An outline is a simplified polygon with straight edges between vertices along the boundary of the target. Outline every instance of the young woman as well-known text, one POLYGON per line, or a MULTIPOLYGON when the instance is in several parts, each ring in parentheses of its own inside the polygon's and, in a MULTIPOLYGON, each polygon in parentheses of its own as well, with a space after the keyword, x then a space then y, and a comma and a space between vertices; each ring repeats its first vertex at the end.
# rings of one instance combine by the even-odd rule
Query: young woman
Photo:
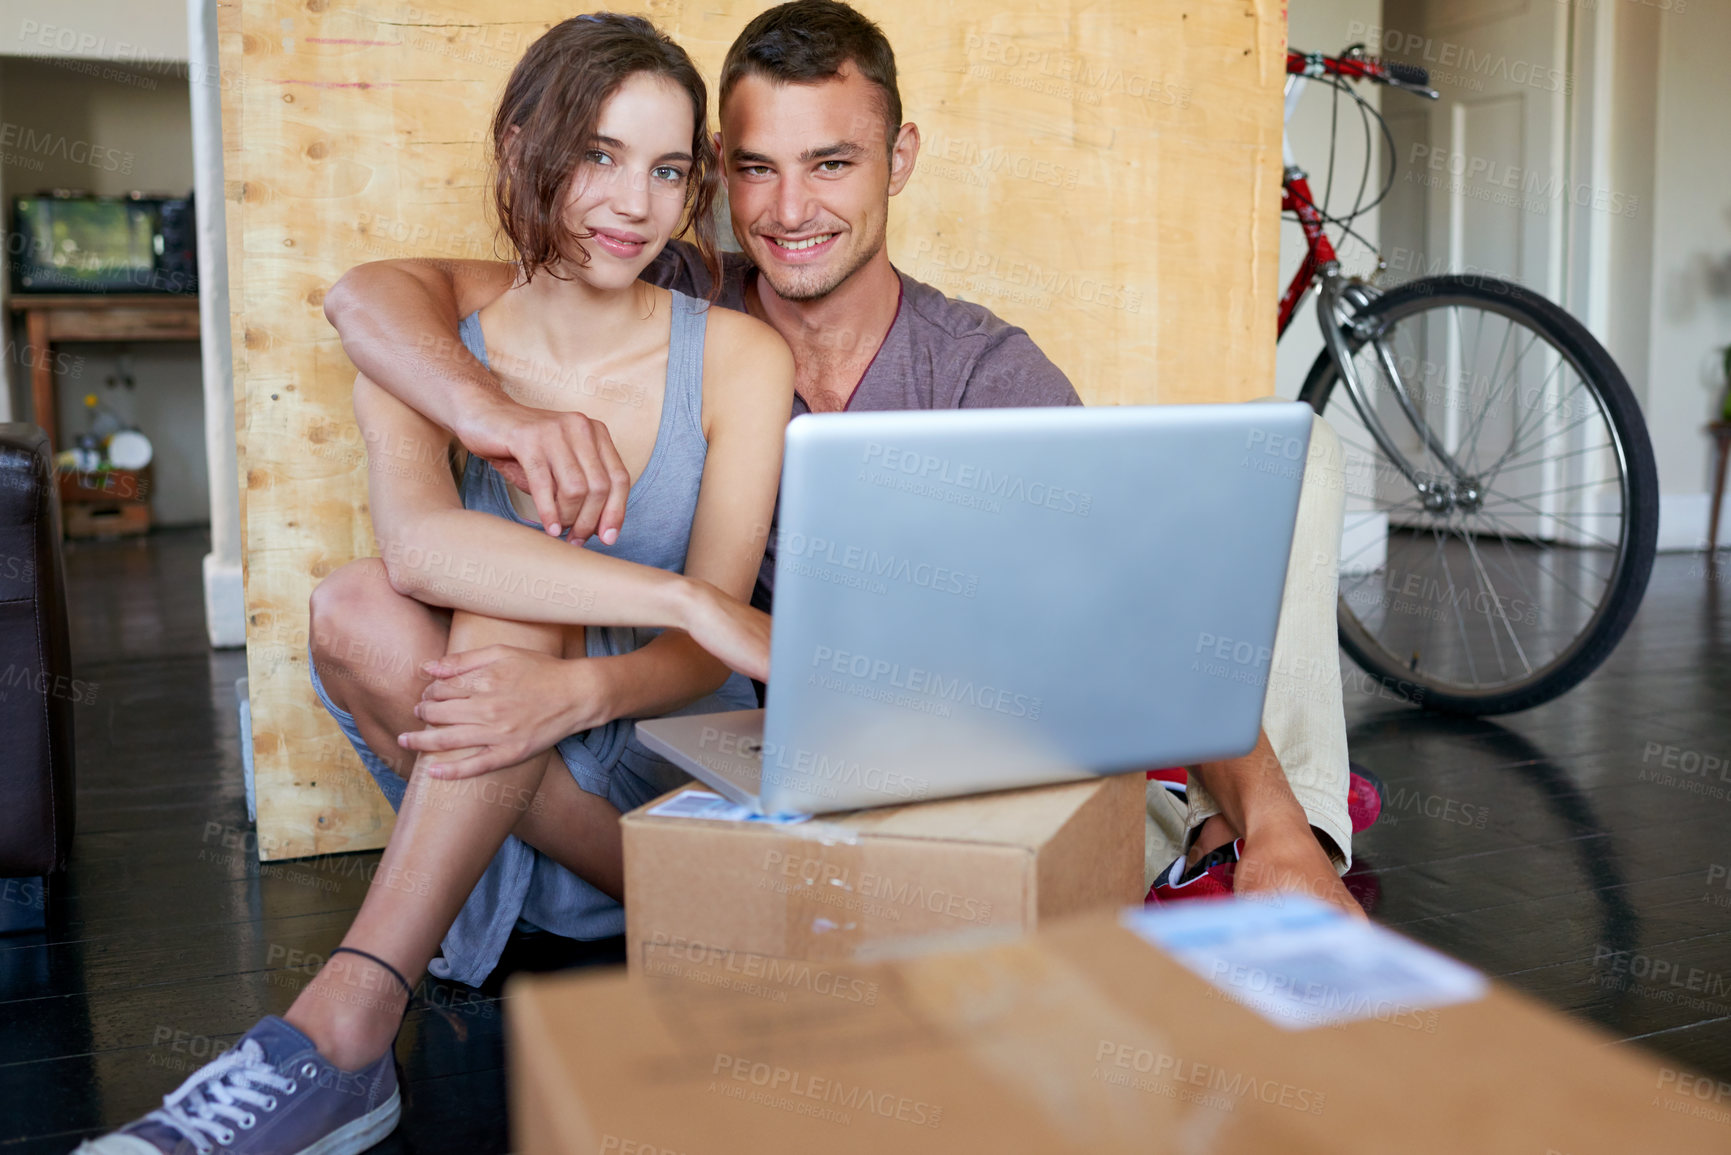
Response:
MULTIPOLYGON (((459 485, 445 464, 450 435, 363 377, 355 382, 355 411, 369 448, 371 513, 382 556, 343 567, 325 585, 369 597, 369 616, 399 654, 453 654, 503 646, 530 687, 559 661, 620 659, 657 649, 663 676, 645 698, 664 711, 755 706, 745 674, 767 677, 769 619, 746 605, 770 521, 794 373, 789 350, 767 325, 636 279, 669 239, 690 228, 711 265, 716 262, 710 214, 718 178, 702 80, 686 54, 641 18, 599 13, 562 22, 533 45, 508 82, 493 128, 498 216, 521 269, 514 289, 463 322, 464 343, 520 401, 605 421, 630 487, 624 527, 613 541, 574 546, 532 518, 533 503, 482 460, 468 460, 459 485)), ((511 766, 467 777, 446 776, 473 752, 452 748, 418 758, 406 782, 390 768, 396 752, 389 736, 363 733, 350 709, 359 682, 313 669, 314 683, 400 813, 353 928, 283 1017, 268 1016, 142 1120, 79 1148, 100 1153, 214 1152, 337 1155, 365 1150, 394 1128, 400 1111, 392 1044, 411 989, 442 948, 439 973, 477 984, 492 968, 517 918, 579 938, 620 929, 618 813, 668 788, 680 775, 631 741, 630 721, 593 710, 580 732, 511 766)))

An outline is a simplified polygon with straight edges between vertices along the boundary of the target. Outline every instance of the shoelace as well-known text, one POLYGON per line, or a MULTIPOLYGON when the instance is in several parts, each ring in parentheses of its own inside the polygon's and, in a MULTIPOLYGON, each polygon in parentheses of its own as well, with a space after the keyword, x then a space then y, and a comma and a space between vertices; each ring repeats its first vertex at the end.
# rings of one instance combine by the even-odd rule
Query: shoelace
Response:
POLYGON ((151 1113, 146 1120, 165 1125, 193 1142, 200 1155, 208 1155, 216 1149, 211 1141, 226 1146, 235 1139, 234 1125, 249 1130, 257 1120, 250 1106, 274 1111, 276 1098, 257 1089, 261 1085, 290 1095, 297 1089, 295 1081, 279 1073, 266 1062, 258 1041, 249 1039, 194 1074, 163 1101, 163 1108, 151 1113))

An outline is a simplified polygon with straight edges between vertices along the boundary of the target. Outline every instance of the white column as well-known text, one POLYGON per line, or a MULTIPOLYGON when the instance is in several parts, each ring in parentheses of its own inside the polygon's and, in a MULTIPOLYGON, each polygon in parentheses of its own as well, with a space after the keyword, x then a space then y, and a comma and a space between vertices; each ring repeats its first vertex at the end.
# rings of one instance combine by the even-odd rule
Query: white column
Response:
POLYGON ((202 370, 210 500, 211 553, 204 558, 203 569, 208 636, 213 647, 237 647, 245 645, 245 605, 241 571, 241 536, 226 254, 226 235, 216 14, 215 0, 187 0, 189 27, 188 73, 193 135, 202 370))

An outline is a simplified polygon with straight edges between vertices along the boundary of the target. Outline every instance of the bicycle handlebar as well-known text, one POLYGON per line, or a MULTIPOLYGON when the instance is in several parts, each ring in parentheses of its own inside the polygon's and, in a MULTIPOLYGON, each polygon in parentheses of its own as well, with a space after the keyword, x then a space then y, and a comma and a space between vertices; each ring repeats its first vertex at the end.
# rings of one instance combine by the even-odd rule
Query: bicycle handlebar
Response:
POLYGON ((1333 75, 1355 80, 1365 79, 1405 89, 1435 99, 1439 95, 1428 87, 1429 77, 1425 68, 1363 55, 1363 45, 1352 45, 1338 57, 1330 57, 1317 53, 1307 53, 1291 48, 1287 51, 1287 74, 1312 76, 1333 75))
POLYGON ((1391 61, 1383 61, 1383 66, 1387 71, 1391 80, 1403 84, 1426 89, 1429 85, 1428 70, 1424 68, 1391 61))

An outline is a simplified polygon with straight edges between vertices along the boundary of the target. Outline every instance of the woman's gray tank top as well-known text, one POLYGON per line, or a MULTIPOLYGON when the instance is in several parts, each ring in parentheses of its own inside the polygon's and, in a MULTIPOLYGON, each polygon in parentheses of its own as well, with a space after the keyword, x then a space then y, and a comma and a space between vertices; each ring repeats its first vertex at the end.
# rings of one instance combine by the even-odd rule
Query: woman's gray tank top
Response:
MULTIPOLYGON (((683 573, 707 447, 701 424, 702 370, 706 304, 674 290, 671 335, 662 412, 651 457, 629 493, 623 530, 612 547, 593 540, 583 547, 637 563, 683 573)), ((518 919, 571 938, 590 939, 623 933, 624 915, 619 903, 513 837, 508 837, 459 912, 429 970, 438 977, 479 985, 495 966, 518 919)), ((568 737, 555 747, 581 789, 606 798, 622 813, 690 780, 685 774, 636 740, 633 719, 620 718, 568 737)), ((464 506, 539 528, 512 507, 506 482, 486 462, 470 456, 460 486, 464 506)), ((591 658, 613 656, 639 648, 660 632, 656 628, 590 627, 585 631, 586 653, 591 658)), ((757 703, 749 680, 734 672, 719 691, 675 713, 703 713, 750 708, 757 703)), ((478 317, 470 314, 458 328, 465 346, 486 366, 488 359, 478 317)))
MULTIPOLYGON (((623 528, 611 547, 594 538, 583 547, 606 555, 675 572, 683 572, 707 448, 701 423, 702 371, 706 326, 706 303, 673 290, 672 326, 661 415, 652 454, 629 493, 623 528)), ((507 483, 487 462, 470 455, 459 488, 464 506, 540 529, 539 523, 521 516, 511 503, 507 483)), ((458 332, 466 348, 486 367, 488 359, 477 312, 462 319, 458 332)))

